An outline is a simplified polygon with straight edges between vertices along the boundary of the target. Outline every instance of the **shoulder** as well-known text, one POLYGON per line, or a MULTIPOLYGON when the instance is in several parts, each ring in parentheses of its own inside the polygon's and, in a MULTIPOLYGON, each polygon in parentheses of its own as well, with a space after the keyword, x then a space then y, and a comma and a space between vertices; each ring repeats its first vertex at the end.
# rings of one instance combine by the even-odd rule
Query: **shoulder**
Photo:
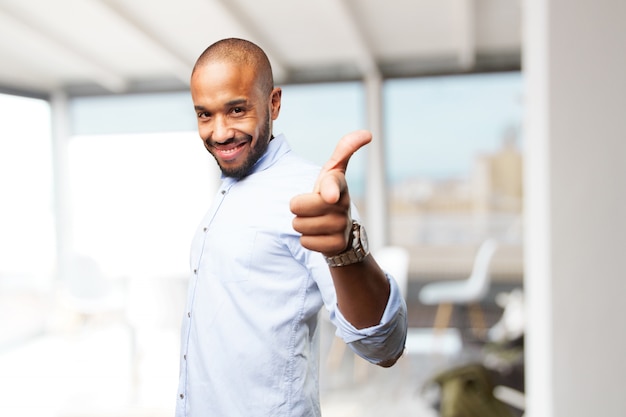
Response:
POLYGON ((296 190, 300 192, 309 192, 312 190, 320 171, 321 167, 292 152, 288 152, 279 159, 268 169, 263 172, 261 176, 276 186, 280 185, 287 192, 296 190))

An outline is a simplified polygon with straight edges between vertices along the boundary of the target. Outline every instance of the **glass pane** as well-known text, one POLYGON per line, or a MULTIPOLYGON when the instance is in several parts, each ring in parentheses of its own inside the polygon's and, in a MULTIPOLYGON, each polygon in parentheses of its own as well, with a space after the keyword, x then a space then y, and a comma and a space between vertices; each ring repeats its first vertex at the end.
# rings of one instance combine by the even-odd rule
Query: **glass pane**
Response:
POLYGON ((144 276, 156 277, 184 275, 188 272, 189 245, 194 232, 211 201, 219 175, 214 168, 213 160, 204 148, 195 131, 176 133, 88 136, 77 136, 72 139, 69 146, 73 232, 73 241, 77 252, 91 256, 112 276, 144 276))
POLYGON ((0 207, 0 348, 17 342, 42 331, 45 325, 46 314, 45 309, 51 287, 55 253, 54 222, 53 218, 50 119, 50 110, 48 104, 42 100, 4 95, 0 95, 0 112, 2 119, 0 126, 0 194, 2 203, 0 207))
POLYGON ((392 231, 393 243, 406 245, 425 244, 473 244, 488 236, 520 240, 517 227, 522 206, 522 138, 520 129, 522 121, 522 81, 520 72, 495 74, 437 77, 388 81, 385 90, 385 110, 388 174, 392 196, 391 214, 396 224, 392 231))

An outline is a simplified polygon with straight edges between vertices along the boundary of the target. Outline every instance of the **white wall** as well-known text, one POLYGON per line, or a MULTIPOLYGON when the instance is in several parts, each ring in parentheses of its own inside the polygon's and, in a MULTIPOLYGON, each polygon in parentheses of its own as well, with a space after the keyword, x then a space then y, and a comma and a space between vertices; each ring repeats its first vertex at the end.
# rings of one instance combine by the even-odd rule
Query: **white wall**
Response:
POLYGON ((527 103, 526 214, 526 287, 529 320, 527 346, 527 415, 535 417, 622 416, 626 407, 626 327, 621 320, 626 314, 626 218, 626 47, 626 2, 619 0, 593 2, 548 0, 527 0, 524 4, 524 67, 527 103))

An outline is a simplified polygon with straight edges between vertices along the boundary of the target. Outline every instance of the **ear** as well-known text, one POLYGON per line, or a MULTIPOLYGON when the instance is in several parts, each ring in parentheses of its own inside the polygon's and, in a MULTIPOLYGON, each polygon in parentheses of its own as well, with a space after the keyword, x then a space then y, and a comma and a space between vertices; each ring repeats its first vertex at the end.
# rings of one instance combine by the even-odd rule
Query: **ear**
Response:
POLYGON ((280 87, 275 87, 272 91, 270 99, 270 104, 271 120, 275 120, 278 118, 281 106, 282 91, 280 87))

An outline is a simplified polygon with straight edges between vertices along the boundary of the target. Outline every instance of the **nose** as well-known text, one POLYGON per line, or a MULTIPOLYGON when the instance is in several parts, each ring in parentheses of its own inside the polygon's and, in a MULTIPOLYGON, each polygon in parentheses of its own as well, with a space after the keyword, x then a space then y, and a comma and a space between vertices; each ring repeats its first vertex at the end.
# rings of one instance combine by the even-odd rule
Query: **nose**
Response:
POLYGON ((223 143, 233 138, 232 131, 225 117, 220 115, 215 117, 213 127, 213 131, 211 137, 212 141, 219 143, 223 143))

